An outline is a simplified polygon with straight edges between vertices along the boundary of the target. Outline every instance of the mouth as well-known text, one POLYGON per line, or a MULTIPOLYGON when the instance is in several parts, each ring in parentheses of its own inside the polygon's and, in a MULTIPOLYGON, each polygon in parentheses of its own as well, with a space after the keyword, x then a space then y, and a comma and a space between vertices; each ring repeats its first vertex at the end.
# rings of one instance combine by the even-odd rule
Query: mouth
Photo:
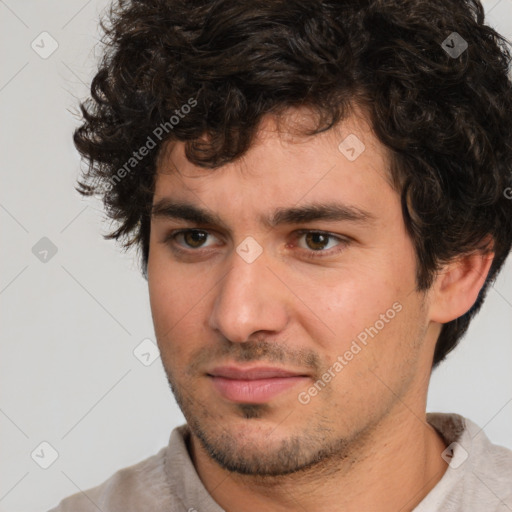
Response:
POLYGON ((206 374, 211 381, 213 386, 219 394, 229 401, 237 403, 266 403, 278 395, 300 384, 304 384, 310 377, 306 374, 273 367, 253 367, 247 368, 232 366, 225 366, 215 368, 206 374))

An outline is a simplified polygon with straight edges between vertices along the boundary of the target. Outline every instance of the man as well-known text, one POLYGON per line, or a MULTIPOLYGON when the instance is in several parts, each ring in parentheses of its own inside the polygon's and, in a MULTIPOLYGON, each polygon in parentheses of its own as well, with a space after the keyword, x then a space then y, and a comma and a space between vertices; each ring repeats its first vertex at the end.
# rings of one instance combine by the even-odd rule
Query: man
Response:
POLYGON ((92 84, 92 100, 83 105, 84 124, 75 132, 75 145, 90 164, 78 187, 83 195, 102 194, 109 214, 120 226, 111 236, 141 249, 142 270, 147 279, 156 336, 168 381, 188 423, 172 431, 169 445, 149 459, 122 470, 97 487, 63 500, 54 511, 187 511, 210 512, 295 511, 394 512, 399 511, 512 511, 512 451, 493 444, 476 424, 456 414, 425 413, 430 372, 461 339, 512 247, 512 202, 508 197, 512 167, 512 86, 507 74, 510 56, 502 38, 484 23, 482 5, 476 1, 225 0, 221 1, 136 0, 120 2, 112 9, 104 60, 92 84))

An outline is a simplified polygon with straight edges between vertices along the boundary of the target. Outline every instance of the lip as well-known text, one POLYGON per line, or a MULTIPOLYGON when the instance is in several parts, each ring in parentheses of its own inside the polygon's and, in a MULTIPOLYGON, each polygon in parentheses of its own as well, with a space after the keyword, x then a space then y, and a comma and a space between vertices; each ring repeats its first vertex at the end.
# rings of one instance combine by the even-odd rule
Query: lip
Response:
POLYGON ((214 388, 225 398, 230 401, 238 403, 266 403, 278 395, 310 378, 304 374, 274 367, 252 367, 246 368, 230 366, 216 367, 208 373, 214 388))
POLYGON ((245 380, 253 380, 275 378, 288 378, 292 377, 305 376, 305 374, 298 372, 294 372, 280 368, 274 367, 251 367, 221 366, 222 367, 217 367, 207 373, 210 375, 216 377, 220 377, 228 379, 245 380))

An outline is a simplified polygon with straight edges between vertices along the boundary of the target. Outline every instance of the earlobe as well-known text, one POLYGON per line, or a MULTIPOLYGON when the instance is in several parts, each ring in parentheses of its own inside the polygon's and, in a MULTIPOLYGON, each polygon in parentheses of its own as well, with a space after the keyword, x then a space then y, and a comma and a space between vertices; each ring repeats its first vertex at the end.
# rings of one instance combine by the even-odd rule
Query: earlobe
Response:
POLYGON ((475 302, 481 289, 484 284, 494 257, 494 253, 475 252, 461 257, 454 261, 447 264, 438 274, 432 288, 430 307, 430 317, 431 321, 442 323, 449 322, 465 314, 475 302))

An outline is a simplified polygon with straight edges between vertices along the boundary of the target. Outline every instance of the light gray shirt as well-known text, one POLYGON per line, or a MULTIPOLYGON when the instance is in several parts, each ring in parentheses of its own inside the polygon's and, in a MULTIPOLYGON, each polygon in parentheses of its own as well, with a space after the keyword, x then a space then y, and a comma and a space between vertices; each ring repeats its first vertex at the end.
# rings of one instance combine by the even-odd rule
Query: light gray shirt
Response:
MULTIPOLYGON (((154 455, 132 466, 120 470, 99 486, 66 498, 56 507, 48 512, 140 512, 224 512, 207 491, 200 479, 190 458, 187 448, 187 443, 190 433, 187 424, 174 428, 171 434, 169 444, 154 455)), ((442 478, 412 512, 512 512, 512 450, 493 444, 475 423, 457 414, 437 413, 427 413, 427 420, 441 435, 448 447, 443 456, 449 465, 442 478)))

